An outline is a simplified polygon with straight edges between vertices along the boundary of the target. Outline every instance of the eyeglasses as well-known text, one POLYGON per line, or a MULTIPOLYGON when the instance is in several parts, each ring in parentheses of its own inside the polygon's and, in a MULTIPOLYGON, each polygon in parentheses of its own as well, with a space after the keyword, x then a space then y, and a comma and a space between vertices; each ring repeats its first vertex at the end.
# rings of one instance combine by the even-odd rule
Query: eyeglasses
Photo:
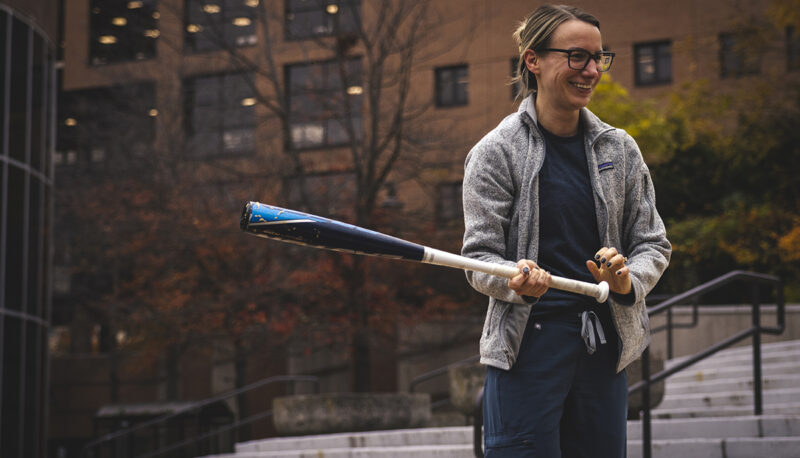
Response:
POLYGON ((567 54, 569 68, 580 71, 584 70, 592 58, 596 62, 598 72, 606 72, 610 69, 615 53, 606 51, 600 51, 593 53, 581 48, 565 49, 545 48, 540 51, 562 52, 567 54))

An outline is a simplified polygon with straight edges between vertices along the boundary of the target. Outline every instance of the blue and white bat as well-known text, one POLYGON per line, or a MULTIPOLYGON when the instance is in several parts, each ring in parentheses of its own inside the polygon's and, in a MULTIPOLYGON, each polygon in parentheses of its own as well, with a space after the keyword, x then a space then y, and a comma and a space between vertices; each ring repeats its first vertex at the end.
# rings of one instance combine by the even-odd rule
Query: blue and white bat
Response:
MULTIPOLYGON (((250 202, 245 205, 242 214, 240 224, 242 231, 261 237, 302 245, 357 254, 407 260, 485 273, 511 279, 520 273, 517 267, 486 262, 457 255, 356 226, 310 214, 256 202, 250 202)), ((594 284, 556 276, 551 276, 553 288, 594 297, 599 302, 605 302, 609 293, 609 285, 605 282, 594 284)))

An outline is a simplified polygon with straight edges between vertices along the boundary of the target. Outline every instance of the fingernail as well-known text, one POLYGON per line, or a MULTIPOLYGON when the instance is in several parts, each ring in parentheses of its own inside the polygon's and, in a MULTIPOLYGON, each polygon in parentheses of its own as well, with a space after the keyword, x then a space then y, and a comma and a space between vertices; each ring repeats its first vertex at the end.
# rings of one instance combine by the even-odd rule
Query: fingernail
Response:
POLYGON ((600 259, 600 255, 598 253, 595 257, 595 261, 596 260, 600 259))
POLYGON ((600 261, 601 264, 606 263, 606 258, 602 258, 600 261))
POLYGON ((522 270, 523 274, 525 275, 529 274, 530 270, 528 266, 524 266, 522 270))
POLYGON ((609 262, 605 265, 607 265, 607 267, 611 267, 612 264, 613 263, 609 262))
POLYGON ((616 274, 617 275, 621 275, 622 272, 621 271, 617 271, 616 274))

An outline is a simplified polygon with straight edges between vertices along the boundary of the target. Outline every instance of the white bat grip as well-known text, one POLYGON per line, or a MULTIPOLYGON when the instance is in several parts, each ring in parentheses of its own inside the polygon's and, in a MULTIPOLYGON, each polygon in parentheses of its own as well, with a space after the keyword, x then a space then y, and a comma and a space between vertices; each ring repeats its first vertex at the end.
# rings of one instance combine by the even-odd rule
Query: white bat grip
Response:
MULTIPOLYGON (((481 272, 510 279, 519 274, 519 268, 510 266, 482 261, 431 248, 425 246, 425 253, 422 262, 430 264, 481 272)), ((561 290, 594 297, 600 303, 607 301, 610 286, 605 281, 595 284, 551 275, 551 287, 561 290)))

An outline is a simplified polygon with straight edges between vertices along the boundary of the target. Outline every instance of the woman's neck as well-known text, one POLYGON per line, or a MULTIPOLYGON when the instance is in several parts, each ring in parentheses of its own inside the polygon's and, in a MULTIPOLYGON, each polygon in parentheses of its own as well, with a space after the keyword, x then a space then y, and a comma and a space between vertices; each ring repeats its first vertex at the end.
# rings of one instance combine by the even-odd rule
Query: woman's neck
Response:
POLYGON ((558 136, 568 137, 576 134, 579 126, 579 111, 565 111, 554 108, 539 97, 535 98, 535 107, 538 122, 548 131, 558 136))

